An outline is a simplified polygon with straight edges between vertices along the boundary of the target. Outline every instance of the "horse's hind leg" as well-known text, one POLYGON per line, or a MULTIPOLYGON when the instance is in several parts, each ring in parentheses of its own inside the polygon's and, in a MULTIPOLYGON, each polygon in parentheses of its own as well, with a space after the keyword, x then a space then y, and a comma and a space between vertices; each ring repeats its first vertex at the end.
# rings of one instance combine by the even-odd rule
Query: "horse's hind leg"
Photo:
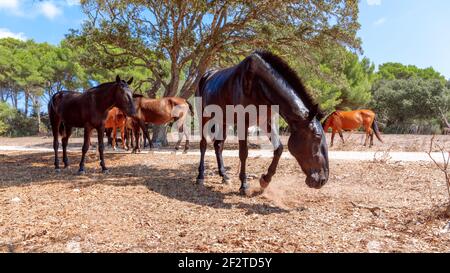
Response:
POLYGON ((125 142, 126 142, 125 137, 125 126, 124 126, 120 128, 121 134, 122 143, 122 147, 125 151, 126 147, 125 142))
POLYGON ((55 171, 58 172, 60 171, 58 154, 59 144, 59 127, 61 126, 61 122, 55 118, 52 118, 52 128, 53 136, 54 140, 53 141, 54 155, 55 159, 54 161, 55 171))
MULTIPOLYGON (((86 173, 85 170, 85 157, 90 145, 90 138, 91 128, 84 127, 84 141, 82 149, 82 156, 80 161, 78 174, 81 175, 86 173)), ((99 134, 99 138, 101 137, 102 139, 102 144, 103 142, 103 136, 101 136, 99 134)))
POLYGON ((345 144, 345 141, 343 135, 342 130, 338 130, 340 131, 338 132, 343 144, 345 144))
MULTIPOLYGON (((207 147, 207 143, 206 139, 202 134, 202 138, 200 142, 200 151, 201 155, 200 160, 198 171, 199 172, 197 178, 196 183, 202 185, 203 185, 204 181, 204 171, 205 169, 204 164, 204 160, 207 147)), ((202 131, 201 133, 203 134, 202 131)))
POLYGON ((112 131, 112 147, 115 152, 117 144, 116 143, 117 129, 116 125, 114 125, 112 131))
POLYGON ((65 134, 62 140, 63 156, 64 168, 68 168, 69 166, 69 162, 67 154, 67 151, 68 141, 72 133, 72 127, 66 127, 65 130, 65 134))
POLYGON ((180 120, 177 121, 178 133, 178 140, 175 147, 175 150, 179 150, 181 148, 181 144, 183 137, 183 125, 180 121, 180 120))

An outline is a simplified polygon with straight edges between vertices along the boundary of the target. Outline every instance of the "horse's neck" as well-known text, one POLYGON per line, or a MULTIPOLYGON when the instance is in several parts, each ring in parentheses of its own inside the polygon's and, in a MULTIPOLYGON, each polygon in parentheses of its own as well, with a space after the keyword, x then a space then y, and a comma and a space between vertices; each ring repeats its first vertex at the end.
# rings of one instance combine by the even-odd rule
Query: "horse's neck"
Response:
POLYGON ((107 114, 108 110, 109 110, 113 107, 115 102, 112 87, 108 88, 106 88, 97 90, 93 92, 94 99, 96 103, 97 107, 97 111, 103 114, 107 114))

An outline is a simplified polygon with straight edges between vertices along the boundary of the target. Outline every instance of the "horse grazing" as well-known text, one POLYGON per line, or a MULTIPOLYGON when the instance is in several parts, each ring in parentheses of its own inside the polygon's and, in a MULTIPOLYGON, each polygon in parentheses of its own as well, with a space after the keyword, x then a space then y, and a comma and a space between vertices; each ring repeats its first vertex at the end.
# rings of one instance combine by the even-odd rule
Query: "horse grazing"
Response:
MULTIPOLYGON (((117 129, 120 129, 121 133, 122 147, 124 149, 126 149, 125 142, 125 138, 126 122, 127 118, 124 112, 119 109, 120 108, 114 107, 108 112, 108 114, 105 123, 105 129, 112 129, 111 134, 112 132, 111 143, 113 150, 116 150, 116 139, 117 129)), ((109 145, 109 140, 108 143, 109 145)))
MULTIPOLYGON (((202 110, 209 106, 220 107, 223 114, 228 106, 246 106, 279 105, 279 113, 288 123, 291 133, 288 143, 289 152, 294 156, 306 176, 305 182, 309 187, 318 189, 325 185, 328 180, 329 174, 328 152, 325 135, 319 120, 321 116, 320 110, 306 90, 296 73, 279 57, 267 51, 256 51, 247 57, 239 64, 230 68, 205 73, 199 83, 196 95, 202 98, 201 102, 202 110)), ((229 179, 225 169, 222 154, 228 125, 236 125, 235 119, 240 116, 245 118, 244 131, 239 138, 240 178, 241 183, 240 194, 248 194, 248 188, 246 172, 246 162, 248 155, 248 146, 247 142, 248 128, 253 125, 251 120, 245 115, 238 115, 234 112, 235 118, 232 124, 226 124, 225 114, 213 126, 215 131, 222 131, 222 139, 214 138, 214 147, 220 176, 222 176, 224 183, 228 183, 229 179)), ((278 134, 268 118, 264 126, 260 122, 259 127, 270 134, 269 138, 274 146, 274 156, 266 174, 262 175, 260 179, 260 184, 263 189, 267 187, 276 171, 278 163, 283 151, 283 147, 278 134)), ((204 162, 207 145, 206 135, 202 133, 200 148, 201 154, 197 180, 198 185, 204 183, 204 162)), ((200 122, 200 129, 203 133, 205 127, 213 117, 206 117, 202 115, 200 122)), ((261 118, 261 110, 257 115, 257 119, 261 118)))
POLYGON ((343 143, 345 143, 342 131, 354 130, 358 129, 362 126, 364 127, 366 135, 364 146, 366 146, 370 136, 370 147, 373 146, 373 137, 374 133, 379 141, 383 143, 380 133, 378 128, 376 115, 373 111, 369 110, 357 110, 353 111, 336 111, 329 115, 323 124, 324 131, 327 132, 330 127, 332 128, 331 146, 333 146, 335 135, 337 131, 343 143))
POLYGON ((154 99, 146 98, 141 95, 135 94, 136 114, 133 118, 133 131, 135 135, 135 145, 132 152, 140 151, 139 144, 139 140, 140 128, 144 133, 144 138, 147 138, 150 144, 150 148, 152 148, 152 144, 150 139, 148 133, 145 123, 151 123, 156 125, 160 125, 176 121, 179 134, 179 139, 176 145, 176 149, 179 150, 183 135, 183 133, 186 137, 185 148, 185 153, 189 148, 189 132, 187 129, 185 123, 189 110, 193 116, 193 110, 191 104, 185 99, 178 97, 166 97, 159 99, 154 99))
POLYGON ((55 160, 54 164, 57 172, 60 171, 58 155, 59 139, 60 135, 62 139, 64 169, 69 166, 66 149, 68 144, 68 140, 72 132, 72 128, 84 128, 84 141, 82 149, 82 155, 79 167, 79 174, 85 174, 85 155, 89 148, 91 131, 96 128, 98 136, 98 148, 100 155, 100 163, 103 173, 109 172, 105 165, 103 152, 104 150, 104 145, 103 141, 105 122, 109 109, 115 106, 129 115, 135 115, 135 106, 132 96, 132 92, 128 86, 132 83, 132 77, 128 82, 122 81, 118 75, 115 82, 103 83, 82 93, 70 91, 64 91, 54 94, 51 98, 48 105, 48 111, 50 119, 54 140, 53 144, 55 156, 55 160))

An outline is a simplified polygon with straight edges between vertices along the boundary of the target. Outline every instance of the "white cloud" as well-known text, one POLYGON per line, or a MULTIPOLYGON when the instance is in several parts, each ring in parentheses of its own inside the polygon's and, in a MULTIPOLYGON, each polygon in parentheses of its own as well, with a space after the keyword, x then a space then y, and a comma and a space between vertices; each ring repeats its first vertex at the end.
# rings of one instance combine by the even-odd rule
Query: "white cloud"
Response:
POLYGON ((22 11, 20 9, 20 4, 21 4, 19 0, 0 0, 0 10, 3 10, 11 14, 18 16, 22 15, 22 11))
POLYGON ((80 5, 80 0, 67 0, 65 1, 68 6, 71 6, 80 5))
POLYGON ((19 1, 17 0, 0 0, 0 9, 8 9, 12 10, 17 9, 19 5, 19 1))
POLYGON ((372 6, 377 5, 375 6, 381 5, 381 0, 367 0, 367 4, 370 6, 372 6))
POLYGON ((5 28, 0 28, 0 38, 6 38, 8 37, 17 39, 22 40, 26 40, 24 33, 20 32, 21 33, 16 33, 12 32, 9 30, 5 28))
POLYGON ((383 17, 379 19, 374 22, 373 25, 378 26, 379 26, 385 23, 387 19, 384 17, 383 17))
POLYGON ((39 10, 41 14, 50 19, 53 19, 58 16, 62 14, 62 10, 54 4, 51 2, 44 2, 39 5, 39 10))

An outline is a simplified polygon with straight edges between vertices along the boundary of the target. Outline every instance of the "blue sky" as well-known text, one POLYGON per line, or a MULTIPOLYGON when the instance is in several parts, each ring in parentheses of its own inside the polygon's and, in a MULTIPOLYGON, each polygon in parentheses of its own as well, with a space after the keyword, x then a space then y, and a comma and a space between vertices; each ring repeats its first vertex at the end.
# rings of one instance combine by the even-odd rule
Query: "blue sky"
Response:
MULTIPOLYGON (((450 0, 360 0, 360 18, 361 28, 358 34, 362 39, 364 55, 371 59, 376 65, 390 61, 416 65, 423 68, 431 66, 450 79, 450 0)), ((10 36, 23 39, 33 39, 39 42, 46 41, 56 45, 71 28, 78 28, 84 17, 77 0, 47 0, 43 1, 31 0, 0 0, 0 38, 10 36)))

